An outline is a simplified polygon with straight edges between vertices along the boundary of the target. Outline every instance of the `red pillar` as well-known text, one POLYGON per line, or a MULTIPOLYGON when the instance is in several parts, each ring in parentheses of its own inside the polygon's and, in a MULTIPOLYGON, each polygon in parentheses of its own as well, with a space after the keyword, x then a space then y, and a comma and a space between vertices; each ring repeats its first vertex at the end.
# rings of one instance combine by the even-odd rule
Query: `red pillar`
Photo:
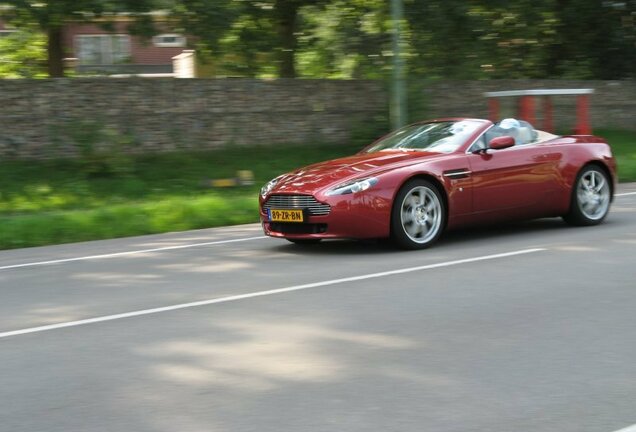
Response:
POLYGON ((575 129, 575 134, 580 134, 587 135, 592 133, 592 131, 589 119, 589 99, 587 94, 577 96, 577 104, 576 108, 577 122, 575 129))
POLYGON ((489 105, 489 118, 493 123, 498 121, 499 117, 499 103, 498 99, 492 97, 488 99, 489 105))
POLYGON ((521 96, 519 103, 519 115, 520 119, 524 120, 532 124, 533 124, 535 120, 534 115, 534 101, 533 96, 521 96))

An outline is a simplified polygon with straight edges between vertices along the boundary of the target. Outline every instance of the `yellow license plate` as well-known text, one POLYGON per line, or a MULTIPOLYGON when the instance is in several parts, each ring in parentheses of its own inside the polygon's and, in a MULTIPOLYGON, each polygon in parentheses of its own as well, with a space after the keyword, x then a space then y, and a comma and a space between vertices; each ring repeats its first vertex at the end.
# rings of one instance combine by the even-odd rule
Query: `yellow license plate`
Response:
POLYGON ((269 216, 269 220, 273 222, 304 222, 303 210, 295 210, 273 209, 268 209, 269 216))

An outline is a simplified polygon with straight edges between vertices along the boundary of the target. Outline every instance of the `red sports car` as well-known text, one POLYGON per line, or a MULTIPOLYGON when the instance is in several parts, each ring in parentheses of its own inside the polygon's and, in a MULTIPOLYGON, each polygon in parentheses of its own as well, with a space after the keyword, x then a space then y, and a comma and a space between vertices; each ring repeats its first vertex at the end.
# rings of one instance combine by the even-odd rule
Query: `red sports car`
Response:
POLYGON ((397 130, 383 137, 353 156, 311 165, 277 177, 263 187, 260 194, 260 216, 265 234, 298 243, 314 243, 322 239, 349 238, 357 239, 390 238, 400 247, 408 249, 426 248, 435 242, 445 230, 475 224, 546 217, 563 217, 566 222, 576 225, 595 225, 601 223, 608 214, 616 183, 616 163, 609 145, 601 138, 589 135, 559 136, 536 130, 527 122, 507 118, 496 124, 485 119, 452 118, 416 123, 397 130))

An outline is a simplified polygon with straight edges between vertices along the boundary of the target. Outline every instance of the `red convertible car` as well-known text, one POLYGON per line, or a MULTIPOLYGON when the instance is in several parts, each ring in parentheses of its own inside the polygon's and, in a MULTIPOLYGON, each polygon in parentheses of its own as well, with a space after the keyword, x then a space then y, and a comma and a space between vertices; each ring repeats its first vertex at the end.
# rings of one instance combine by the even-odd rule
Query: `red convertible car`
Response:
POLYGON ((408 249, 426 248, 435 242, 445 230, 470 225, 531 218, 558 217, 573 225, 595 225, 601 223, 608 214, 616 183, 616 163, 609 145, 601 138, 589 135, 559 136, 536 130, 527 122, 507 118, 496 124, 482 119, 454 118, 416 123, 397 130, 383 137, 353 156, 311 165, 277 177, 263 187, 260 194, 260 216, 265 234, 298 243, 314 243, 323 239, 346 238, 358 239, 391 238, 398 246, 408 249))

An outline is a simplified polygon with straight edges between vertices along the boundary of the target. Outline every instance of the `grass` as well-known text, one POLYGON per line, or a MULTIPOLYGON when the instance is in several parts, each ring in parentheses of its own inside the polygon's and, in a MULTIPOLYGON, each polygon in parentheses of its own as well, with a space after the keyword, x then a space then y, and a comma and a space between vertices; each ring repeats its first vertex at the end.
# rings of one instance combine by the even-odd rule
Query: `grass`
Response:
POLYGON ((613 152, 618 164, 618 169, 619 181, 623 182, 636 181, 636 132, 620 130, 601 130, 594 130, 595 134, 604 138, 608 141, 612 147, 613 152))
POLYGON ((5 249, 100 239, 258 222, 258 193, 263 183, 280 174, 302 165, 355 153, 359 149, 343 146, 308 146, 237 147, 202 153, 163 154, 136 158, 125 161, 126 169, 119 172, 115 166, 114 172, 99 172, 92 161, 88 168, 85 161, 7 161, 0 164, 0 249, 5 249), (237 170, 251 170, 256 178, 253 186, 217 189, 206 186, 210 179, 234 178, 237 170))
MULTIPOLYGON (((119 160, 113 157, 111 171, 95 169, 95 161, 45 161, 39 162, 7 161, 0 163, 0 249, 5 249, 157 233, 247 223, 258 222, 258 192, 262 184, 281 173, 306 164, 351 154, 361 147, 345 146, 308 146, 232 147, 204 153, 165 154, 119 160), (253 186, 224 189, 213 189, 204 185, 208 179, 233 178, 237 170, 246 169, 254 172, 256 182, 253 186)), ((605 137, 612 146, 618 160, 620 181, 636 181, 636 133, 612 130, 597 130, 595 134, 605 137)))

